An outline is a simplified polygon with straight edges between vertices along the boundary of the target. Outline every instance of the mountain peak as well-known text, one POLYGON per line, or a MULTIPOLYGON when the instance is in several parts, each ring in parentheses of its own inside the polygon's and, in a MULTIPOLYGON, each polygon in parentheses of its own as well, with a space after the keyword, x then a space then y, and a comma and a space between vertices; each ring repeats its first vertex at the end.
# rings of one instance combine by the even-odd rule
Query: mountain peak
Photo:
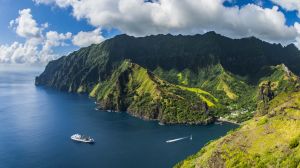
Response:
POLYGON ((299 49, 295 46, 296 45, 292 43, 288 45, 284 48, 290 49, 288 50, 299 51, 299 49))

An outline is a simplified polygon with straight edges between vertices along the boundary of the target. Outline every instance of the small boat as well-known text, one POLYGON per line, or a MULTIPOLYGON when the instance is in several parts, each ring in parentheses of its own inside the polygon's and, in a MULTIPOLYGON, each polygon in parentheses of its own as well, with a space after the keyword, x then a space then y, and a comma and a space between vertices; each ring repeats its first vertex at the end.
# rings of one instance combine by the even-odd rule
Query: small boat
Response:
POLYGON ((186 139, 190 138, 188 139, 192 140, 192 135, 190 136, 184 137, 170 140, 167 140, 166 143, 170 143, 175 142, 186 139))
POLYGON ((162 122, 157 123, 162 126, 164 125, 166 125, 162 122))
POLYGON ((214 123, 217 125, 222 125, 224 123, 222 122, 218 122, 218 121, 214 123))
POLYGON ((86 143, 94 143, 95 142, 94 139, 89 136, 87 136, 79 134, 75 134, 71 136, 71 139, 75 141, 86 143))

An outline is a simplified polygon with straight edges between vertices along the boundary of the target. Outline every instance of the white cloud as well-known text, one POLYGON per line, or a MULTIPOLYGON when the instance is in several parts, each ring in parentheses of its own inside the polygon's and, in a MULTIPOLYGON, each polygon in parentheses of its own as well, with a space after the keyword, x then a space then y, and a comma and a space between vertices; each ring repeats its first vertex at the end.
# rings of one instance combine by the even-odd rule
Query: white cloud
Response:
POLYGON ((23 43, 21 43, 15 42, 11 45, 0 45, 0 63, 36 63, 38 59, 38 57, 36 57, 37 53, 38 55, 36 46, 31 45, 28 43, 21 44, 23 43))
POLYGON ((44 36, 43 31, 48 27, 48 23, 43 24, 39 25, 37 23, 33 18, 30 9, 24 9, 19 11, 19 16, 17 19, 10 21, 9 26, 10 28, 14 29, 19 36, 25 38, 25 43, 15 42, 10 45, 0 45, 0 63, 10 63, 33 64, 38 64, 42 63, 43 64, 59 56, 53 52, 53 47, 61 46, 66 45, 64 41, 71 38, 72 34, 70 33, 62 34, 61 32, 60 34, 55 31, 48 31, 44 36))
POLYGON ((84 47, 88 46, 92 44, 96 44, 101 42, 104 41, 105 38, 101 35, 101 30, 102 29, 98 28, 93 31, 87 32, 80 31, 77 35, 74 35, 72 40, 73 44, 80 47, 84 47))
POLYGON ((299 14, 300 8, 300 1, 298 0, 270 0, 274 3, 289 11, 298 11, 298 16, 300 19, 300 12, 299 14))
POLYGON ((59 34, 58 32, 54 31, 50 31, 46 33, 46 37, 45 44, 44 43, 43 49, 47 50, 51 50, 52 47, 63 46, 67 45, 64 42, 64 41, 71 38, 72 37, 72 33, 69 32, 65 34, 61 33, 59 34))
POLYGON ((77 1, 75 0, 32 0, 38 4, 42 4, 40 3, 47 4, 55 3, 60 7, 66 7, 71 3, 74 1, 77 1))
POLYGON ((11 27, 15 26, 16 32, 19 36, 27 38, 39 38, 41 35, 41 30, 38 26, 36 22, 32 17, 31 13, 31 9, 24 9, 19 11, 19 16, 17 19, 10 21, 10 25, 11 27))
POLYGON ((295 38, 298 34, 294 26, 286 26, 286 20, 284 14, 275 6, 272 8, 266 8, 253 4, 249 4, 242 7, 225 7, 223 4, 224 0, 156 0, 151 3, 140 0, 50 0, 34 0, 40 3, 54 3, 59 6, 67 7, 71 7, 73 16, 78 19, 87 19, 91 25, 96 27, 111 28, 116 28, 123 32, 131 35, 142 36, 151 34, 168 33, 179 34, 177 33, 190 34, 201 33, 212 30, 231 37, 237 37, 254 36, 270 42, 280 42, 284 44, 295 42, 295 38))
MULTIPOLYGON (((298 36, 297 35, 295 44, 300 50, 300 36, 298 36)), ((298 34, 300 34, 300 24, 299 23, 295 23, 294 26, 296 29, 298 34)))

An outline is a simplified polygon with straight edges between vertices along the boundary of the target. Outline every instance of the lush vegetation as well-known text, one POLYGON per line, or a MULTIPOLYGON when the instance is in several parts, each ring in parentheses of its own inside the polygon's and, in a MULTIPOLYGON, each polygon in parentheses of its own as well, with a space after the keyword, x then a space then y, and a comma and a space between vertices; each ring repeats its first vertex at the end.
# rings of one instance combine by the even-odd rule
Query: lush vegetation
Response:
POLYGON ((241 167, 290 167, 288 168, 298 167, 300 163, 300 149, 299 145, 300 139, 300 135, 299 131, 300 127, 300 92, 297 84, 292 88, 293 80, 296 81, 298 80, 296 76, 292 74, 285 76, 290 73, 287 72, 283 65, 270 68, 276 71, 270 77, 264 79, 282 83, 271 89, 275 92, 278 88, 282 87, 285 91, 274 95, 274 97, 266 102, 265 113, 258 113, 258 115, 252 119, 244 123, 238 130, 232 131, 225 136, 208 144, 196 154, 177 164, 175 167, 241 167), (272 77, 277 76, 284 81, 279 81, 272 77), (288 85, 282 86, 286 81, 292 82, 288 85))
POLYGON ((135 116, 147 119, 154 119, 159 120, 164 123, 178 123, 201 124, 207 124, 214 121, 213 115, 211 113, 218 105, 218 100, 209 93, 197 88, 191 88, 172 84, 161 79, 146 69, 136 64, 126 60, 115 70, 110 79, 95 85, 94 89, 90 92, 90 97, 95 97, 100 104, 100 108, 107 110, 118 111, 126 111, 135 116))
POLYGON ((232 131, 225 136, 208 144, 196 154, 177 164, 176 167, 297 167, 300 163, 300 105, 300 90, 299 78, 293 73, 300 74, 300 51, 292 44, 284 47, 279 44, 270 44, 255 38, 231 39, 212 32, 203 35, 185 36, 160 35, 137 38, 125 35, 120 35, 96 45, 83 48, 48 64, 44 72, 36 78, 36 85, 43 85, 70 92, 87 93, 97 100, 99 108, 112 111, 126 111, 133 115, 144 119, 157 120, 164 123, 174 123, 207 124, 213 122, 216 118, 244 123, 239 129, 232 131))
MULTIPOLYGON (((44 85, 71 92, 86 93, 90 93, 94 98, 98 88, 105 95, 118 90, 111 87, 113 83, 109 80, 118 81, 112 76, 124 60, 128 59, 137 64, 152 72, 158 77, 166 82, 170 83, 179 90, 184 93, 188 92, 193 94, 210 107, 210 114, 216 117, 222 117, 228 120, 233 120, 238 122, 242 122, 252 118, 258 105, 260 109, 266 108, 261 97, 267 93, 276 95, 281 92, 286 90, 290 83, 282 78, 283 71, 270 68, 270 64, 274 66, 284 63, 295 72, 300 72, 300 53, 292 44, 286 47, 267 43, 255 38, 247 38, 235 40, 219 35, 213 32, 210 32, 203 35, 185 36, 160 35, 137 38, 125 35, 121 35, 98 44, 83 48, 57 60, 50 62, 47 66, 45 70, 36 80, 36 85, 44 85), (268 88, 268 84, 273 85, 268 88), (261 90, 265 94, 260 94, 261 90), (263 85, 264 89, 260 90, 263 85), (283 82, 279 83, 275 80, 283 82)), ((152 88, 154 84, 146 79, 138 92, 143 93, 142 89, 148 89, 152 90, 145 95, 145 102, 149 102, 147 98, 149 93, 151 97, 155 97, 156 90, 152 88)), ((125 105, 122 105, 122 111, 128 110, 128 104, 132 100, 126 100, 125 105)), ((107 99, 105 96, 100 99, 107 99)), ((138 81, 132 83, 138 83, 138 81)))
POLYGON ((232 131, 225 136, 208 144, 196 154, 177 164, 176 167, 297 167, 300 162, 300 151, 298 147, 300 138, 299 127, 300 129, 300 101, 299 78, 290 71, 284 64, 275 66, 267 67, 262 71, 264 77, 259 80, 254 98, 258 103, 256 117, 246 122, 236 131, 232 131))
MULTIPOLYGON (((182 85, 195 86, 210 77, 205 71, 214 73, 211 69, 218 71, 218 64, 230 75, 241 76, 246 80, 254 84, 262 76, 257 76, 264 66, 278 65, 283 63, 296 73, 300 73, 300 52, 295 46, 291 45, 284 47, 280 45, 272 44, 267 43, 255 38, 231 39, 217 34, 213 32, 209 32, 203 35, 185 36, 160 35, 137 38, 125 35, 120 35, 96 45, 92 45, 81 49, 57 60, 50 62, 43 73, 36 78, 36 85, 44 85, 63 90, 73 92, 77 92, 79 87, 81 92, 88 92, 100 81, 104 81, 108 79, 115 68, 119 66, 123 60, 128 59, 154 72, 160 68, 164 73, 173 70, 177 72, 174 75, 162 74, 158 75, 172 84, 178 80, 182 85)), ((225 84, 220 85, 219 89, 223 89, 232 99, 239 97, 234 91, 235 88, 230 86, 224 80, 225 84)))

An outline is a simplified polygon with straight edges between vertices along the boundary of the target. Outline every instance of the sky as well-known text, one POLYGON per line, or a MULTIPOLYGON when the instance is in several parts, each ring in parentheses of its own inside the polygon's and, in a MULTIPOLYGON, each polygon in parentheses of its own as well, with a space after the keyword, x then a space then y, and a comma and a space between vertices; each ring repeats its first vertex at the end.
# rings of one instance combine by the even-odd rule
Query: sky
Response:
POLYGON ((95 43, 100 43, 119 34, 126 34, 139 37, 143 36, 159 34, 202 34, 209 31, 214 31, 220 34, 233 38, 240 38, 254 36, 270 43, 279 43, 286 45, 293 43, 300 49, 300 0, 146 0, 52 0, 0 0, 0 64, 10 64, 43 65, 52 60, 58 58, 82 47, 85 47, 95 43))

